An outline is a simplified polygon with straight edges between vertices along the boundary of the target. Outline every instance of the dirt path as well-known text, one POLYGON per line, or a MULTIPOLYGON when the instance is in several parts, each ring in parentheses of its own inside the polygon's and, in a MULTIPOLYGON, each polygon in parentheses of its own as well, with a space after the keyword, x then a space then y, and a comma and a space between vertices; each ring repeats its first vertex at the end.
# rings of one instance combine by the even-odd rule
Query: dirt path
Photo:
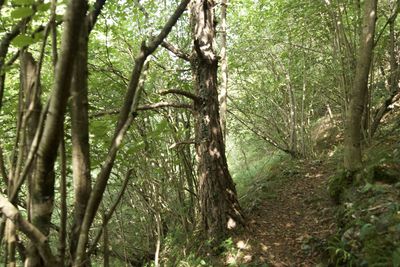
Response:
POLYGON ((325 167, 317 164, 303 163, 298 172, 290 175, 275 192, 276 198, 263 200, 261 204, 251 210, 249 216, 249 229, 235 239, 236 244, 239 250, 229 261, 243 262, 248 266, 274 266, 278 267, 289 266, 314 266, 320 262, 320 251, 317 246, 322 245, 326 237, 335 230, 332 205, 326 190, 328 175, 325 167))

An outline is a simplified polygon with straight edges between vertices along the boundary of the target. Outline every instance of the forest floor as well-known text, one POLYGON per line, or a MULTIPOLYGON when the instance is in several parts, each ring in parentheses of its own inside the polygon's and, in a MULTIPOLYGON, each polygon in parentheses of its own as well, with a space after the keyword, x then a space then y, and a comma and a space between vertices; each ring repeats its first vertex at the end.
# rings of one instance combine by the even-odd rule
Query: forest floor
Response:
MULTIPOLYGON (((294 166, 290 166, 290 172, 286 172, 282 165, 280 175, 274 178, 277 182, 272 186, 273 194, 264 194, 250 207, 243 207, 247 210, 248 228, 232 240, 236 248, 235 252, 228 253, 225 260, 228 265, 238 266, 274 266, 278 267, 293 266, 315 266, 321 262, 321 248, 326 247, 326 238, 336 231, 334 215, 334 206, 327 192, 328 177, 334 172, 333 167, 318 161, 311 162, 301 161, 296 161, 294 166)), ((253 188, 248 194, 255 194, 257 189, 253 188)))

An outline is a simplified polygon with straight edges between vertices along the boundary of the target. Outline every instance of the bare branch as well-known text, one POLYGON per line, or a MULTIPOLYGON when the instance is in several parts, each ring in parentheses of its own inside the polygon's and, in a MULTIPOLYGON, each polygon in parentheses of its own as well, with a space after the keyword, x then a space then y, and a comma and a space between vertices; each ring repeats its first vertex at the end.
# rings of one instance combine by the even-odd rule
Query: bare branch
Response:
MULTIPOLYGON (((130 178, 134 169, 129 169, 125 175, 123 183, 117 196, 113 203, 113 204, 108 210, 107 214, 105 214, 103 225, 107 225, 113 214, 115 210, 119 204, 124 194, 129 182, 131 179, 130 178)), ((99 241, 103 231, 104 227, 101 227, 98 232, 89 250, 88 255, 92 254, 96 248, 96 246, 99 241)))
POLYGON ((14 65, 14 62, 18 59, 20 54, 20 50, 18 50, 8 61, 5 65, 5 66, 10 67, 13 63, 14 65))
POLYGON ((36 132, 27 157, 24 168, 21 175, 19 179, 16 183, 12 192, 10 196, 10 201, 14 202, 19 190, 27 177, 34 160, 36 153, 38 149, 39 145, 43 132, 45 120, 48 110, 50 102, 50 98, 46 104, 45 108, 43 109, 41 114, 36 132))
POLYGON ((179 95, 184 96, 191 99, 196 102, 200 101, 200 98, 196 95, 192 93, 185 91, 177 89, 169 89, 171 90, 166 90, 159 92, 159 94, 164 95, 171 94, 175 94, 179 95))
POLYGON ((89 34, 92 30, 94 26, 97 21, 98 17, 100 14, 105 4, 106 0, 96 0, 93 7, 94 7, 92 12, 91 12, 87 15, 88 27, 88 32, 89 34))
MULTIPOLYGON (((170 107, 174 108, 178 108, 193 109, 193 106, 189 104, 185 103, 177 103, 163 102, 160 102, 156 103, 139 106, 136 111, 142 111, 153 110, 162 108, 166 108, 170 107)), ((119 110, 110 110, 106 111, 101 111, 90 115, 90 118, 97 118, 102 117, 108 115, 117 115, 119 114, 119 110)))
POLYGON ((172 149, 177 147, 181 145, 190 145, 195 144, 197 143, 193 140, 188 140, 186 141, 180 141, 175 143, 170 146, 169 145, 169 149, 172 149))
POLYGON ((174 25, 181 15, 186 9, 187 5, 189 4, 190 0, 183 0, 179 5, 176 10, 173 14, 169 19, 159 34, 151 41, 147 47, 146 52, 147 56, 153 53, 156 49, 162 43, 169 33, 174 25))
POLYGON ((148 110, 152 110, 160 108, 165 108, 169 107, 178 108, 183 108, 192 109, 193 107, 192 105, 184 103, 175 103, 163 102, 159 102, 157 103, 151 104, 139 106, 137 109, 137 110, 141 110, 143 111, 148 110))
POLYGON ((143 14, 145 17, 147 21, 149 18, 149 14, 140 2, 140 0, 134 0, 134 3, 143 14))
POLYGON ((176 56, 186 61, 190 61, 190 55, 189 55, 178 48, 172 44, 166 41, 163 41, 162 46, 163 47, 174 54, 176 56))

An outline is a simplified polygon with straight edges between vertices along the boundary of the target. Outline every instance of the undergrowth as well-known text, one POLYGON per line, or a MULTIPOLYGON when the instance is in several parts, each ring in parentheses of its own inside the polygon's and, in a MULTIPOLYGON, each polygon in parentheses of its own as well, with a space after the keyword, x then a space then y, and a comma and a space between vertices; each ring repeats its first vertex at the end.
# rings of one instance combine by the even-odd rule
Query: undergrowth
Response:
MULTIPOLYGON (((345 173, 339 168, 336 174, 330 178, 329 187, 329 193, 338 204, 336 215, 339 228, 338 232, 329 239, 326 249, 328 258, 328 266, 387 266, 400 267, 400 196, 399 192, 400 186, 400 143, 389 135, 376 141, 365 152, 364 167, 353 184, 348 184, 345 173)), ((394 133, 397 138, 399 133, 394 133)))
MULTIPOLYGON (((259 146, 255 145, 252 147, 246 147, 246 152, 235 146, 230 154, 229 161, 230 171, 234 180, 241 205, 245 213, 249 213, 254 208, 267 199, 274 199, 276 195, 275 191, 285 179, 296 171, 297 166, 290 156, 284 153, 278 152, 268 153, 259 146)), ((169 233, 163 242, 163 250, 160 257, 162 266, 200 267, 203 266, 254 266, 240 264, 240 260, 243 256, 241 251, 236 245, 230 237, 222 242, 217 251, 206 244, 207 240, 202 239, 201 235, 194 233, 196 237, 192 237, 189 242, 183 233, 179 234, 179 229, 176 231, 169 233)))
POLYGON ((296 171, 296 165, 294 160, 288 155, 282 152, 276 152, 269 154, 262 150, 254 149, 246 152, 246 159, 237 160, 235 161, 231 160, 231 172, 232 172, 241 205, 245 210, 250 211, 261 203, 267 199, 272 199, 276 198, 276 188, 288 177, 296 171))

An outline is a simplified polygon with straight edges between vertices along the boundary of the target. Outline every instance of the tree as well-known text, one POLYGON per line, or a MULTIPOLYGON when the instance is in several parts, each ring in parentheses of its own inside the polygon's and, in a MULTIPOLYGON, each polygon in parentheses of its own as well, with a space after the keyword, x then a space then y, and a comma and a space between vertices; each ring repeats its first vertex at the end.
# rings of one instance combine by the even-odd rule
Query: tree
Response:
POLYGON ((227 12, 228 0, 222 0, 221 3, 221 50, 221 81, 219 97, 220 111, 220 121, 222 133, 225 141, 226 139, 226 125, 227 115, 228 81, 228 69, 227 46, 227 12))
MULTIPOLYGON (((42 137, 38 145, 37 156, 33 173, 31 189, 32 202, 31 211, 31 219, 33 224, 39 230, 46 235, 49 233, 54 202, 54 176, 53 169, 61 134, 60 130, 64 120, 64 115, 69 95, 69 88, 71 83, 75 56, 75 52, 78 48, 78 40, 75 36, 79 36, 82 29, 82 25, 87 9, 87 1, 73 0, 69 4, 65 17, 66 23, 65 30, 63 35, 61 51, 56 70, 53 94, 50 100, 45 125, 44 123, 42 137)), ((28 254, 25 262, 25 266, 43 266, 44 262, 47 266, 52 266, 46 263, 47 259, 41 259, 36 249, 31 249, 28 254)))
POLYGON ((361 151, 362 133, 362 125, 361 125, 363 113, 365 106, 366 96, 368 88, 368 79, 370 71, 374 41, 375 26, 377 14, 377 0, 370 0, 365 1, 363 21, 362 32, 360 38, 360 42, 357 59, 355 78, 350 93, 350 100, 348 110, 346 115, 345 130, 344 163, 346 170, 353 174, 362 168, 362 155, 361 151))
POLYGON ((215 27, 214 12, 215 4, 213 0, 196 0, 192 2, 191 11, 191 24, 194 48, 195 53, 191 61, 195 83, 196 100, 195 101, 195 121, 196 149, 198 160, 199 192, 202 226, 209 238, 219 241, 226 236, 228 230, 236 227, 240 224, 244 224, 244 218, 237 197, 235 186, 231 176, 229 172, 225 152, 225 147, 219 117, 219 107, 217 85, 217 78, 218 58, 214 50, 215 27))

